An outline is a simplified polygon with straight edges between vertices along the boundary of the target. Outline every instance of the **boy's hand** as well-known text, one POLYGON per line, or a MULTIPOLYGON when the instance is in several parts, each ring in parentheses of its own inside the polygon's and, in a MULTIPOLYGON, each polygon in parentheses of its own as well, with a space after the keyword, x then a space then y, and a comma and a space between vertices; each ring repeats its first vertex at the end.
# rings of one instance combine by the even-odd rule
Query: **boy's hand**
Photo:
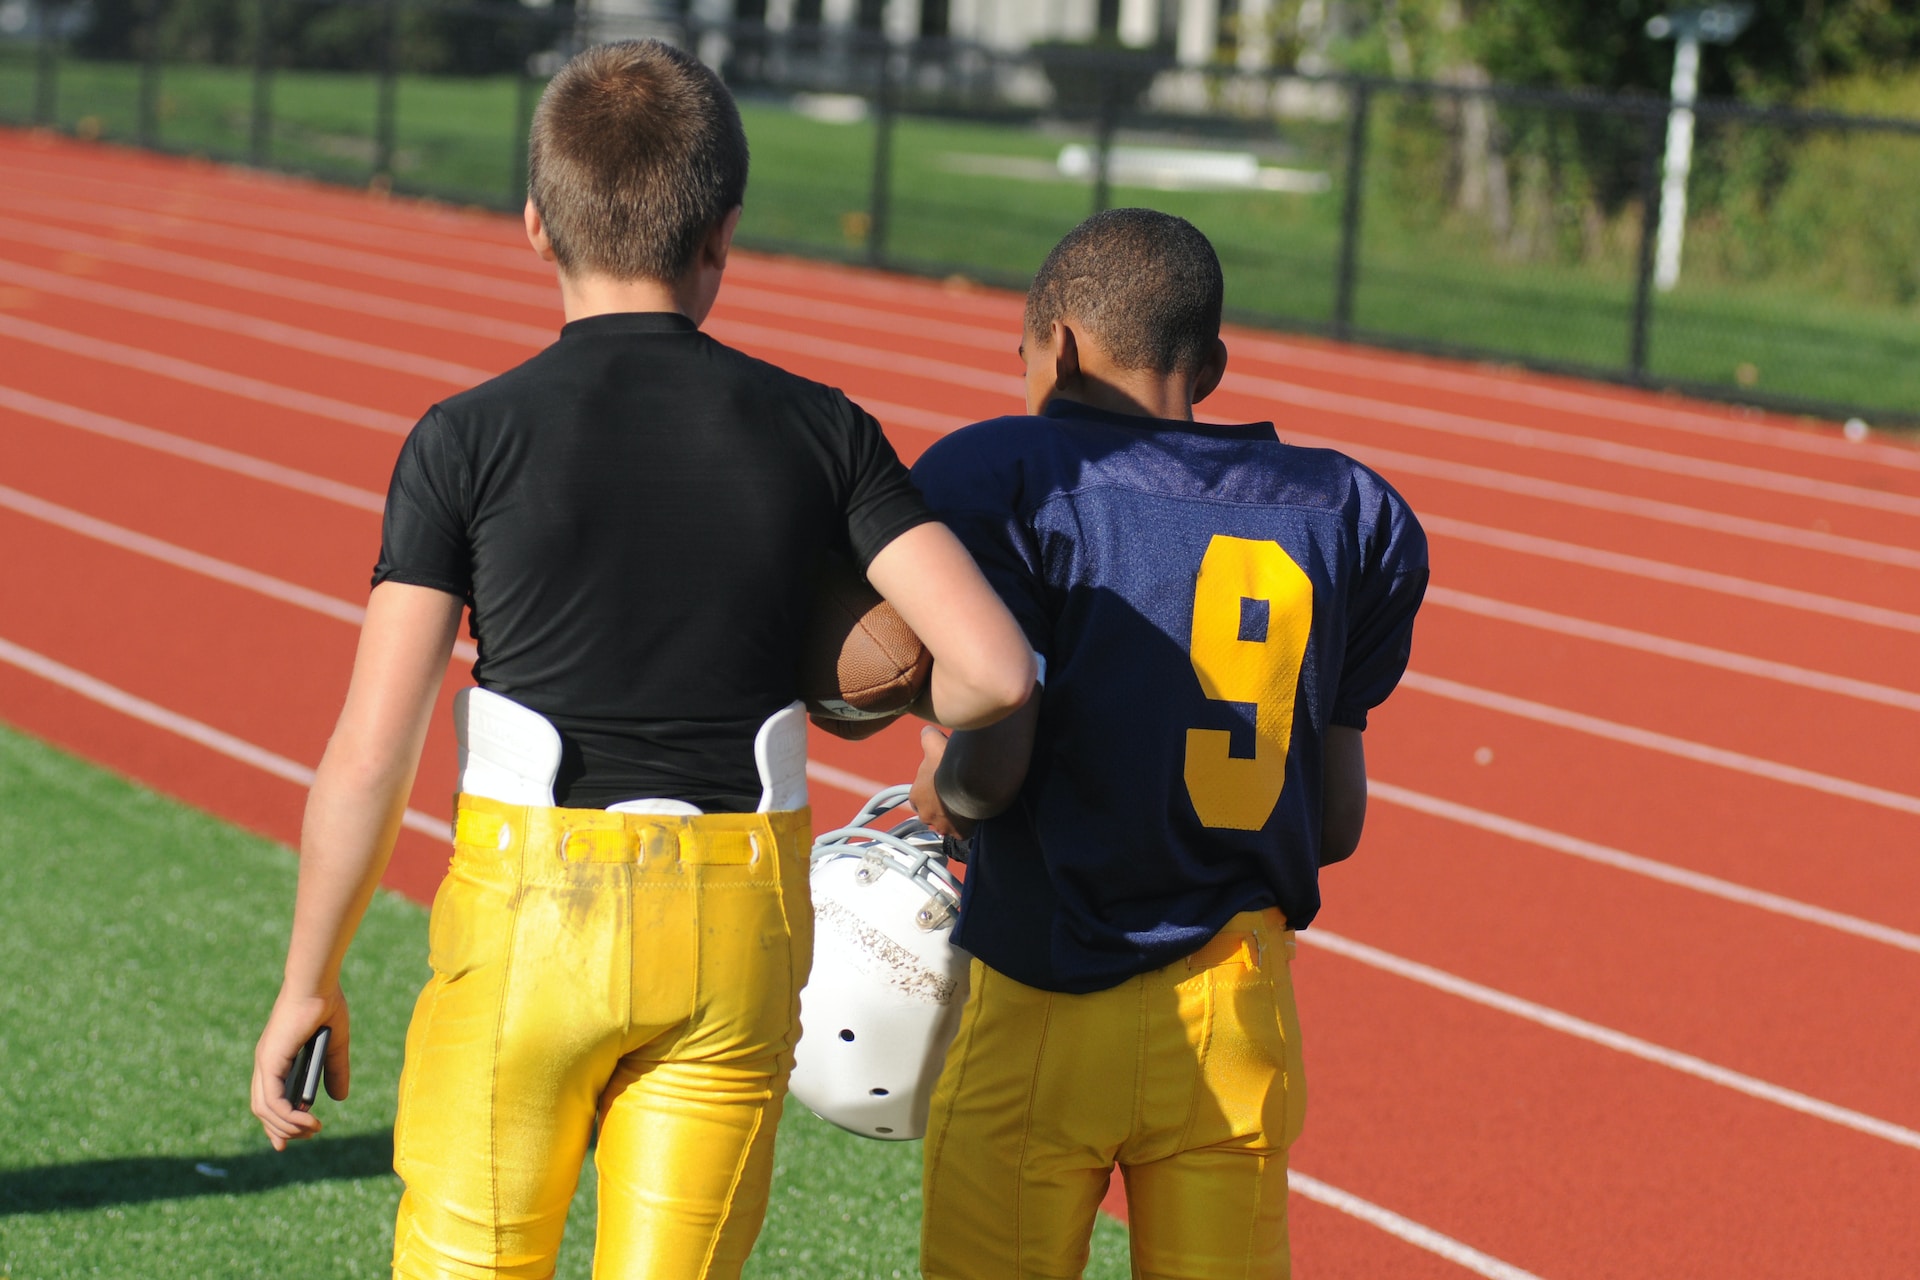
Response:
POLYGON ((297 1110, 286 1099, 286 1077, 300 1048, 323 1024, 331 1029, 324 1071, 325 1092, 337 1102, 347 1097, 349 1082, 349 1016, 344 996, 337 986, 324 995, 295 995, 282 989, 256 1047, 251 1087, 251 1107, 276 1151, 285 1149, 288 1142, 317 1136, 323 1125, 309 1113, 297 1110))
POLYGON ((809 720, 814 726, 831 735, 844 740, 856 742, 872 737, 893 724, 900 716, 852 721, 835 719, 809 713, 809 720))
POLYGON ((948 736, 935 726, 927 725, 921 731, 923 758, 910 792, 909 803, 921 820, 939 834, 964 840, 970 838, 976 824, 972 821, 949 813, 939 795, 935 781, 936 773, 947 749, 948 736))

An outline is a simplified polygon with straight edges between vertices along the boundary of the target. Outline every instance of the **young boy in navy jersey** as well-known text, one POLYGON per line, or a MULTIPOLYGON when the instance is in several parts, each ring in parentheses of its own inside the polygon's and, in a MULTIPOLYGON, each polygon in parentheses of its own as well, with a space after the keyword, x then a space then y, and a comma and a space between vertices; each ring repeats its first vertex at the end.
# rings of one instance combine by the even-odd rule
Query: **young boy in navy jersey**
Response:
POLYGON ((928 514, 875 421, 839 393, 733 351, 698 331, 718 292, 747 182, 747 145, 733 100, 705 66, 659 42, 624 42, 586 50, 551 81, 533 121, 526 229, 536 252, 555 265, 567 322, 553 346, 507 374, 433 407, 405 441, 389 490, 381 552, 345 705, 308 799, 294 922, 282 988, 256 1050, 251 1105, 277 1149, 320 1126, 283 1099, 296 1047, 329 1025, 328 1091, 346 1096, 349 1037, 339 966, 391 850, 463 607, 471 609, 479 695, 466 695, 468 738, 506 744, 491 774, 468 768, 458 805, 453 861, 430 921, 431 976, 410 1024, 395 1135, 395 1165, 404 1183, 392 1264, 397 1277, 550 1276, 583 1157, 596 1129, 600 1193, 595 1274, 661 1280, 738 1276, 765 1212, 773 1146, 810 958, 809 829, 800 760, 765 748, 774 725, 795 745, 800 651, 819 557, 849 554, 934 653, 929 711, 950 724, 987 725, 1027 698, 1035 669, 1025 640, 957 541, 928 514))
POLYGON ((955 942, 975 955, 969 1001, 933 1100, 926 1146, 922 1270, 932 1280, 1079 1276, 1094 1216, 1116 1162, 1127 1182, 1135 1276, 1197 1279, 1287 1276, 1286 1159, 1304 1116, 1305 1090, 1288 960, 1319 905, 1317 870, 1354 852, 1364 816, 1366 715, 1400 680, 1427 578, 1426 539, 1406 503, 1378 476, 1340 453, 1287 446, 1271 424, 1200 425, 1191 411, 1223 378, 1221 267, 1206 237, 1181 218, 1132 208, 1090 218, 1053 249, 1029 291, 1023 345, 1029 415, 978 423, 934 445, 912 472, 932 508, 960 535, 1045 661, 1041 692, 1000 725, 947 738, 929 727, 912 802, 935 827, 974 840, 955 942))

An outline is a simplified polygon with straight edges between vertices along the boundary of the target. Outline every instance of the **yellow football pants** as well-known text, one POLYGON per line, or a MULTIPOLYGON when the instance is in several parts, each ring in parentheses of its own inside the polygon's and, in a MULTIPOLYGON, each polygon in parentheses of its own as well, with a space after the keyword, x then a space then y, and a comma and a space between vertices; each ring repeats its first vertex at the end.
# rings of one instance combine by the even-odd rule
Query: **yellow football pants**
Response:
POLYGON ((930 1280, 1066 1280, 1082 1276, 1094 1218, 1117 1161, 1127 1184, 1134 1276, 1139 1280, 1238 1280, 1288 1277, 1286 1154, 1305 1116, 1305 1084, 1289 966, 1295 942, 1278 910, 1240 914, 1194 956, 1096 994, 1067 995, 1030 988, 974 961, 970 995, 934 1097, 926 1145, 922 1272, 930 1280))
POLYGON ((776 1128, 797 1035, 797 1006, 811 957, 808 812, 670 817, 514 806, 462 795, 451 867, 429 920, 432 976, 420 997, 407 1037, 395 1139, 395 1167, 405 1185, 396 1228, 394 1275, 412 1280, 458 1277, 550 1277, 586 1148, 598 1120, 599 1216, 594 1276, 632 1280, 737 1277, 765 1216, 776 1128))

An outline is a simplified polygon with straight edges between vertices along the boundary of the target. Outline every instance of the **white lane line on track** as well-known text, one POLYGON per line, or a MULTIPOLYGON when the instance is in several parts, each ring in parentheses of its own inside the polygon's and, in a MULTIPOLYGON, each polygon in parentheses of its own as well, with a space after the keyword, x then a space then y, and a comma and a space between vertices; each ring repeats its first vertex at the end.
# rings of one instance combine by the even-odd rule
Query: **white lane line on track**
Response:
POLYGON ((18 198, 0 193, 0 205, 31 216, 99 224, 171 240, 211 246, 221 250, 307 263, 449 293, 460 293, 545 310, 558 305, 558 284, 523 283, 467 271, 254 230, 211 225, 149 212, 95 207, 86 202, 41 195, 18 198))
MULTIPOLYGON (((1510 818, 1438 798, 1375 779, 1370 784, 1371 795, 1392 804, 1673 885, 1920 954, 1920 935, 1632 854, 1510 818)), ((364 620, 364 607, 107 522, 1 485, 0 506, 89 538, 356 626, 364 620)), ((887 784, 824 763, 809 762, 810 775, 823 783, 863 796, 875 794, 887 784)), ((471 663, 478 658, 472 643, 457 641, 453 656, 471 663)))
POLYGON ((97 305, 211 329, 314 354, 430 379, 463 389, 498 373, 272 321, 255 316, 43 270, 0 258, 0 279, 38 291, 97 305))
POLYGON ((1487 618, 1620 647, 1708 667, 1911 711, 1920 711, 1920 693, 1805 668, 1730 651, 1507 602, 1441 586, 1429 586, 1425 602, 1487 618))
POLYGON ((1661 405, 1525 381, 1508 374, 1490 374, 1443 368, 1355 348, 1346 350, 1304 346, 1276 338, 1237 334, 1232 349, 1275 364, 1485 398, 1659 429, 1852 461, 1920 470, 1920 451, 1895 445, 1848 442, 1835 434, 1737 420, 1686 407, 1661 405))
POLYGON ((65 252, 99 258, 223 287, 363 315, 509 343, 530 353, 550 343, 558 333, 558 322, 544 328, 228 264, 214 259, 0 217, 0 238, 65 252))
POLYGON ((1561 1033, 1823 1121, 1915 1151, 1920 1152, 1920 1131, 1807 1095, 1534 1002, 1315 927, 1299 932, 1299 941, 1359 963, 1561 1033))
POLYGON ((1375 779, 1368 780, 1369 795, 1393 805, 1688 890, 1832 930, 1920 955, 1920 935, 1865 919, 1676 866, 1375 779))
POLYGON ((1410 670, 1402 679, 1402 686, 1443 698, 1665 754, 1904 813, 1920 816, 1920 797, 1820 773, 1644 729, 1410 670))
MULTIPOLYGON (((216 753, 305 788, 313 783, 314 769, 194 719, 168 709, 31 650, 0 638, 0 660, 131 718, 196 743, 216 753)), ((402 826, 442 840, 451 840, 450 824, 409 808, 403 813, 402 826)))
POLYGON ((1912 569, 1920 569, 1920 550, 1805 529, 1606 490, 1597 489, 1325 437, 1291 433, 1286 437, 1294 444, 1340 450, 1384 472, 1403 472, 1464 485, 1780 545, 1912 569))
MULTIPOLYGON (((108 522, 0 484, 0 506, 76 534, 356 626, 365 622, 363 606, 108 522)), ((467 640, 455 640, 453 656, 468 662, 477 661, 477 649, 467 640)))
MULTIPOLYGON (((1733 419, 1697 409, 1641 402, 1623 395, 1609 396, 1520 380, 1508 374, 1445 368, 1360 348, 1310 347, 1248 331, 1234 333, 1234 349, 1244 357, 1285 368, 1306 368, 1580 414, 1584 416, 1846 460, 1920 470, 1920 450, 1882 444, 1848 442, 1826 433, 1733 419)), ((323 226, 334 235, 358 240, 374 225, 384 237, 401 237, 423 255, 456 258, 484 251, 500 267, 530 274, 545 273, 523 253, 491 238, 464 238, 458 257, 446 253, 449 236, 403 231, 387 220, 360 220, 291 212, 285 205, 250 201, 242 194, 221 200, 212 208, 166 208, 158 212, 223 227, 235 224, 217 214, 240 203, 265 212, 279 227, 323 226)), ((829 278, 831 290, 933 307, 953 307, 955 295, 933 284, 862 274, 824 264, 796 265, 744 255, 736 275, 777 282, 787 288, 817 294, 821 277, 829 278)), ((1010 340, 1001 330, 897 315, 880 322, 884 332, 899 332, 902 324, 939 326, 943 341, 998 350, 1010 340)), ((78 178, 64 171, 29 169, 67 185, 75 181, 127 190, 149 212, 150 189, 90 175, 78 178)), ((984 304, 967 309, 996 318, 1017 318, 1018 296, 1009 293, 1001 306, 964 294, 960 300, 984 304)), ((869 325, 862 308, 851 308, 841 323, 869 325)), ((204 205, 208 198, 196 193, 178 196, 204 205)), ((791 297, 805 315, 809 298, 791 297)), ((250 216, 242 225, 252 228, 258 221, 250 216)), ((788 300, 771 305, 785 311, 788 300)))
POLYGON ((83 358, 170 379, 212 391, 391 434, 404 434, 414 423, 406 417, 206 366, 201 364, 0 314, 0 336, 59 350, 83 358))
POLYGON ((1496 1258, 1393 1211, 1290 1168, 1287 1174, 1289 1190, 1295 1194, 1363 1221, 1404 1242, 1436 1255, 1487 1280, 1542 1280, 1539 1276, 1496 1258))
POLYGON ((0 408, 116 440, 366 511, 384 513, 384 495, 229 450, 0 386, 0 408))
POLYGON ((1353 417, 1505 445, 1855 507, 1912 516, 1920 515, 1920 497, 1662 451, 1592 437, 1496 422, 1467 415, 1402 404, 1244 374, 1222 387, 1230 393, 1316 411, 1353 417))
POLYGON ((1423 512, 1419 519, 1428 532, 1520 553, 1827 616, 1920 634, 1920 615, 1665 562, 1423 512))

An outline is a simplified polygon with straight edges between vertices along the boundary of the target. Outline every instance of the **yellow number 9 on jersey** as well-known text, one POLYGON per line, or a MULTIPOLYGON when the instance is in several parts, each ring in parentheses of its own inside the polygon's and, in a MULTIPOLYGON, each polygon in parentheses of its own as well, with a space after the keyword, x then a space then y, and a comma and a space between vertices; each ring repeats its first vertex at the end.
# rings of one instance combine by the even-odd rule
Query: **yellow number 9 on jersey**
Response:
POLYGON ((1189 728, 1183 777, 1201 823, 1214 828, 1257 830, 1267 824, 1283 788, 1301 665, 1311 628, 1314 590, 1306 574, 1277 542, 1214 535, 1204 555, 1197 580, 1190 641, 1190 659, 1206 698, 1255 706, 1256 715, 1254 754, 1249 758, 1231 756, 1229 731, 1189 728))

